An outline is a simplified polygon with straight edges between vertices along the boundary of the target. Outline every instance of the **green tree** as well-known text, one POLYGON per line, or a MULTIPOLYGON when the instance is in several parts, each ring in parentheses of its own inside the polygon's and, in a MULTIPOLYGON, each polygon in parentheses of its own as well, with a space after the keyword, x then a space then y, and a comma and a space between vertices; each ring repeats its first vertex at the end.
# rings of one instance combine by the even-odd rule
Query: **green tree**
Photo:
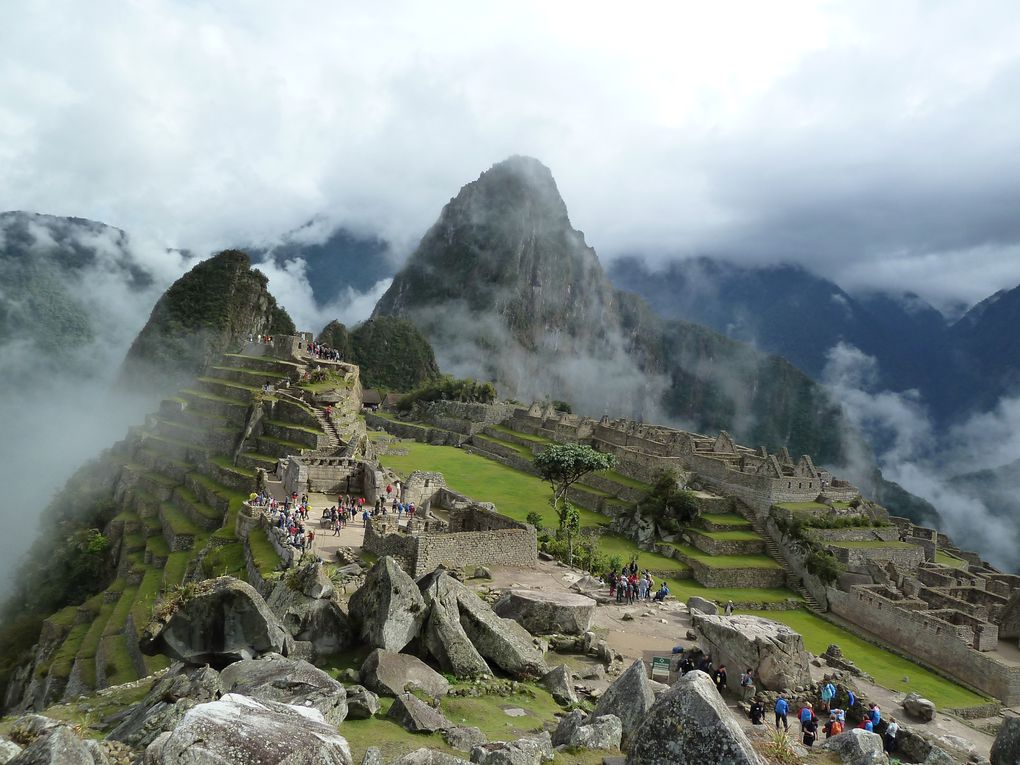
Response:
POLYGON ((571 486, 589 473, 611 469, 615 463, 613 455, 602 453, 587 445, 575 444, 556 444, 536 455, 532 461, 541 477, 549 483, 553 491, 551 504, 557 515, 560 530, 565 529, 568 521, 569 506, 565 501, 565 495, 571 486))
POLYGON ((666 519, 672 518, 682 525, 688 523, 695 518, 698 512, 697 499, 693 492, 680 487, 676 474, 672 472, 665 472, 658 479, 651 490, 638 504, 639 511, 657 518, 666 519))

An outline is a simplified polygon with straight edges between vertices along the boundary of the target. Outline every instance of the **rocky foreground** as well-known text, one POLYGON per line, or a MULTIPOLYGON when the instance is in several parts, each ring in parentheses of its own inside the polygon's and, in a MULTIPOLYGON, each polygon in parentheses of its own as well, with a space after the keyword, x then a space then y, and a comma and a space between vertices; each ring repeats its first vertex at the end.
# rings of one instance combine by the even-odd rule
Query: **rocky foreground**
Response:
MULTIPOLYGON (((748 728, 732 713, 707 674, 694 670, 670 686, 651 681, 641 659, 624 668, 610 649, 591 638, 592 599, 582 596, 525 591, 487 602, 443 569, 415 581, 386 557, 375 565, 343 611, 331 596, 329 583, 314 566, 293 573, 288 585, 300 598, 274 591, 268 601, 247 584, 227 576, 199 583, 160 609, 141 639, 142 650, 171 657, 173 666, 139 687, 145 694, 111 714, 104 741, 85 739, 79 726, 31 713, 17 719, 0 742, 0 764, 27 765, 284 765, 353 765, 351 723, 387 717, 386 730, 412 737, 425 733, 431 745, 388 759, 374 741, 358 760, 366 765, 534 765, 557 762, 693 765, 697 764, 762 765, 767 762, 841 762, 853 765, 890 763, 878 735, 855 729, 810 752, 794 742, 778 748, 765 729, 748 728), (466 682, 475 694, 502 683, 541 686, 566 709, 542 728, 497 741, 445 714, 440 700, 462 692, 466 682), (602 693, 582 697, 567 665, 549 666, 545 652, 549 644, 601 656, 616 678, 602 693), (309 618, 329 626, 328 644, 361 644, 372 649, 359 664, 334 676, 306 660, 317 655, 309 618)), ((735 665, 759 667, 760 692, 767 701, 794 687, 806 699, 814 692, 800 636, 775 623, 753 617, 719 617, 692 611, 701 647, 735 665)), ((901 761, 943 765, 980 760, 963 752, 903 731, 901 761)), ((1008 718, 992 749, 992 765, 1020 763, 1020 720, 1008 718)), ((912 700, 915 715, 934 714, 920 698, 912 700)))

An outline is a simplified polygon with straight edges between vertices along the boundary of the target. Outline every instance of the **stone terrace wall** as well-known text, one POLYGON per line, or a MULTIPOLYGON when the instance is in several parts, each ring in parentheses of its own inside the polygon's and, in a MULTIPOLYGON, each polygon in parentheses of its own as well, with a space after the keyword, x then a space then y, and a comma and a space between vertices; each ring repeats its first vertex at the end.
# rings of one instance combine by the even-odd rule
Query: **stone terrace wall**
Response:
POLYGON ((537 541, 535 529, 529 526, 523 529, 507 529, 496 531, 467 532, 438 534, 424 534, 417 537, 419 543, 418 554, 413 575, 417 577, 430 572, 441 564, 456 567, 487 565, 522 567, 531 567, 537 564, 537 541))
POLYGON ((290 455, 283 478, 284 489, 289 492, 303 493, 307 491, 335 494, 351 492, 362 496, 364 490, 363 481, 364 463, 358 460, 338 457, 301 457, 290 455))
POLYGON ((842 564, 851 569, 861 569, 866 568, 868 561, 879 562, 891 562, 898 566, 909 569, 914 569, 926 560, 924 551, 920 546, 902 547, 877 547, 851 548, 835 546, 831 546, 827 548, 842 564))
POLYGON ((480 432, 489 426, 503 422, 511 416, 517 406, 506 402, 497 402, 490 404, 444 401, 423 402, 415 406, 411 416, 414 420, 431 424, 439 428, 467 435, 473 435, 480 432))
POLYGON ((960 640, 954 629, 946 629, 946 624, 940 620, 926 618, 923 612, 909 611, 882 603, 861 592, 861 588, 855 588, 850 592, 829 589, 828 600, 832 612, 862 627, 912 657, 957 679, 967 685, 995 697, 1009 707, 1020 703, 1020 666, 1007 665, 998 661, 992 656, 973 649, 960 640))

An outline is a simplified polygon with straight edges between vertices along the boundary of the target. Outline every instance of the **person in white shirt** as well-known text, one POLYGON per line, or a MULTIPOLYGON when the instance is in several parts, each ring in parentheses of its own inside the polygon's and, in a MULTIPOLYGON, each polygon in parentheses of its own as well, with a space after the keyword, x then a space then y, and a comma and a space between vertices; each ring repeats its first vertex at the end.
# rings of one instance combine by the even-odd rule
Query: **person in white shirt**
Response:
POLYGON ((895 718, 894 717, 889 720, 884 733, 884 748, 887 753, 893 753, 896 749, 896 737, 898 732, 899 726, 895 718))

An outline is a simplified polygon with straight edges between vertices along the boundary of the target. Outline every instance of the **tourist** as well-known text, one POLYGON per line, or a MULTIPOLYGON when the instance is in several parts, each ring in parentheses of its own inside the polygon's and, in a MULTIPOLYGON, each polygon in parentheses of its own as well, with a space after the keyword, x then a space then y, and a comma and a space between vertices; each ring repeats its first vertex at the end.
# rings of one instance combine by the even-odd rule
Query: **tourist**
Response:
POLYGON ((886 727, 884 735, 884 748, 887 753, 892 754, 896 751, 896 737, 899 727, 895 717, 891 717, 889 722, 886 727))
POLYGON ((844 729, 844 720, 840 717, 830 717, 830 722, 829 729, 827 733, 827 737, 836 736, 842 733, 844 729))
POLYGON ((802 727, 802 739, 804 746, 811 748, 817 737, 817 722, 813 719, 809 719, 802 727))
POLYGON ((646 601, 651 600, 652 594, 654 587, 654 581, 650 573, 646 571, 645 574, 647 582, 646 593, 644 598, 646 601))
POLYGON ((798 715, 802 731, 806 722, 816 719, 811 702, 806 702, 800 711, 798 715))
POLYGON ((875 703, 871 703, 869 706, 869 711, 868 716, 874 726, 878 726, 881 721, 881 712, 879 706, 875 703))
POLYGON ((727 617, 731 616, 733 612, 734 606, 733 601, 729 600, 725 607, 724 612, 727 617))
POLYGON ((638 592, 637 596, 639 600, 645 600, 647 593, 648 583, 646 578, 642 576, 638 583, 638 592))
POLYGON ((612 597, 615 595, 617 582, 617 574, 615 568, 608 573, 607 579, 609 586, 609 596, 612 597))
POLYGON ((727 673, 725 665, 721 664, 715 672, 714 677, 714 681, 717 689, 721 694, 727 687, 727 673))
POLYGON ((789 727, 788 722, 789 703, 781 692, 776 701, 774 709, 775 717, 775 727, 778 729, 781 723, 784 730, 788 731, 789 727))
POLYGON ((742 690, 742 701, 747 701, 755 696, 756 691, 754 683, 752 669, 747 668, 740 678, 740 686, 742 690))
POLYGON ((656 593, 653 599, 655 601, 660 602, 664 601, 666 597, 670 594, 668 587, 665 581, 664 581, 656 593))
POLYGON ((847 691, 848 699, 847 708, 848 710, 853 708, 856 702, 856 698, 854 692, 848 688, 847 691))
POLYGON ((760 699, 755 699, 750 707, 749 715, 752 725, 762 725, 764 718, 764 705, 760 699))
POLYGON ((836 692, 834 685, 830 682, 826 682, 821 689, 821 693, 822 711, 826 712, 830 710, 832 700, 835 698, 836 692))
POLYGON ((868 732, 874 732, 874 727, 873 723, 869 717, 865 717, 858 726, 858 727, 867 731, 868 732))

